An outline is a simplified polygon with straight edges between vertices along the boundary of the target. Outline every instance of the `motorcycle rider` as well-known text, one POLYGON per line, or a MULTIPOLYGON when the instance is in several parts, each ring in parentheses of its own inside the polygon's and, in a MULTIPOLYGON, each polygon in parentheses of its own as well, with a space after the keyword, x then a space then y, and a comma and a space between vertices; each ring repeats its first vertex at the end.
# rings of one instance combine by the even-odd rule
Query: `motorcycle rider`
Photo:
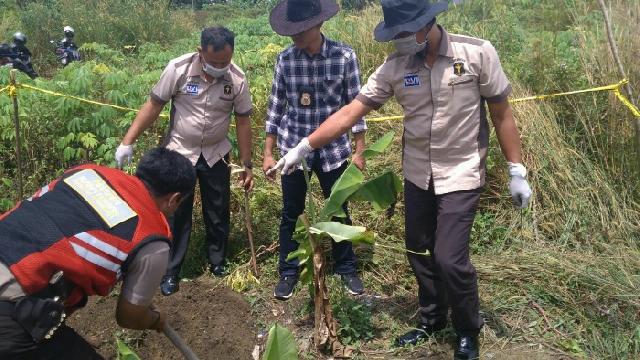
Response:
POLYGON ((30 50, 26 46, 27 38, 25 34, 21 32, 16 32, 13 36, 12 43, 10 46, 10 50, 16 56, 12 60, 13 67, 23 72, 33 79, 38 76, 36 72, 33 67, 31 60, 31 54, 30 50))
POLYGON ((60 41, 59 45, 64 48, 70 48, 77 49, 77 47, 75 43, 74 42, 74 37, 75 33, 73 28, 70 26, 65 26, 63 29, 64 34, 64 38, 60 41))
POLYGON ((64 66, 73 61, 80 61, 80 54, 77 46, 74 41, 74 37, 75 33, 73 28, 70 26, 65 26, 63 29, 65 37, 57 43, 56 53, 64 66))

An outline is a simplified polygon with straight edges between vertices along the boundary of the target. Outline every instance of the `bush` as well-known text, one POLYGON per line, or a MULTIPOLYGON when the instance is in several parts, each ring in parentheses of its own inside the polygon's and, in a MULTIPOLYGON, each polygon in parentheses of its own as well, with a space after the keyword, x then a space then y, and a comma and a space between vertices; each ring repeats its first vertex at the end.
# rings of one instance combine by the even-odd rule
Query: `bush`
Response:
POLYGON ((167 6, 152 0, 50 0, 46 1, 35 1, 28 4, 19 13, 22 29, 29 38, 29 42, 36 56, 46 56, 53 53, 49 40, 60 40, 63 36, 62 28, 66 25, 74 27, 76 34, 76 41, 78 45, 91 42, 101 43, 117 49, 127 46, 136 45, 152 42, 166 44, 186 36, 191 24, 182 19, 180 23, 172 19, 172 15, 167 6))

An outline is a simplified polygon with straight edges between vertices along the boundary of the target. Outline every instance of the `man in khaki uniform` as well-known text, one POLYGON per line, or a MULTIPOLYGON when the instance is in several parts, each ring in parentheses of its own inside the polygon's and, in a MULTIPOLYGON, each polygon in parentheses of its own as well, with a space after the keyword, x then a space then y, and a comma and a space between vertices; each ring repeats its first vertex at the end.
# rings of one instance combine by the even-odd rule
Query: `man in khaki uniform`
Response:
MULTIPOLYGON (((230 171, 227 163, 229 153, 232 147, 227 137, 232 113, 235 114, 237 136, 241 161, 245 171, 240 175, 246 192, 253 188, 251 153, 251 136, 250 117, 252 106, 247 79, 241 69, 231 61, 234 48, 234 34, 223 26, 203 29, 201 36, 201 45, 196 53, 189 53, 170 61, 150 95, 150 99, 142 108, 118 148, 115 155, 118 166, 131 159, 133 152, 133 144, 140 134, 155 121, 166 103, 171 100, 170 129, 164 144, 167 148, 178 152, 190 160, 196 169, 202 196, 203 215, 206 233, 207 253, 212 273, 217 276, 224 276, 226 248, 229 234, 230 171)), ((172 219, 172 231, 174 238, 169 265, 160 289, 165 296, 178 291, 178 275, 188 247, 192 223, 193 195, 185 200, 172 219)))
POLYGON ((526 170, 521 163, 521 146, 518 131, 507 99, 511 89, 494 47, 486 40, 451 34, 436 24, 435 16, 447 9, 447 2, 431 3, 420 0, 382 0, 384 19, 374 31, 377 41, 393 41, 397 50, 371 76, 355 100, 325 121, 315 132, 303 140, 275 166, 285 172, 300 161, 305 154, 324 145, 349 129, 359 118, 380 107, 393 96, 404 109, 403 160, 403 174, 405 178, 405 214, 406 248, 413 251, 407 255, 419 285, 420 324, 417 328, 396 339, 396 346, 413 344, 446 326, 448 307, 452 308, 452 322, 458 337, 454 359, 479 359, 478 335, 484 321, 480 318, 476 271, 470 262, 468 243, 478 201, 485 182, 485 166, 489 136, 485 105, 487 104, 502 150, 509 164, 511 195, 516 206, 526 207, 532 193, 526 179, 526 170), (426 250, 430 252, 430 256, 416 255, 426 250))

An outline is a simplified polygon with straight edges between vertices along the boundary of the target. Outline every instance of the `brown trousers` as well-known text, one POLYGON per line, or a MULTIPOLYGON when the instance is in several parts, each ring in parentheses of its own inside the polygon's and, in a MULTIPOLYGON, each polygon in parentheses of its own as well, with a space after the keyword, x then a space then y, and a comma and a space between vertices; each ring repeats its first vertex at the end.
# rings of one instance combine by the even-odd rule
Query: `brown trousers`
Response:
POLYGON ((416 252, 430 251, 431 256, 406 253, 419 285, 419 313, 421 323, 435 327, 446 326, 448 307, 452 310, 452 320, 455 331, 460 336, 477 336, 484 322, 479 313, 479 301, 476 270, 470 262, 469 251, 469 238, 482 188, 466 191, 460 191, 438 195, 434 194, 432 181, 427 191, 422 189, 405 179, 405 214, 406 248, 416 252))

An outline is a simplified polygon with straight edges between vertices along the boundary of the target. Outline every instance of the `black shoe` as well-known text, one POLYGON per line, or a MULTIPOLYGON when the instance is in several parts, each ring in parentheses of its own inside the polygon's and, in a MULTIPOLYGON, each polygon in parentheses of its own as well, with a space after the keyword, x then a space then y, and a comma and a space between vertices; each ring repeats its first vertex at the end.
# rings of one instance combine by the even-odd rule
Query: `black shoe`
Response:
POLYGON ((282 276, 279 281, 274 291, 274 298, 281 300, 288 300, 292 296, 295 286, 298 281, 298 276, 282 276))
POLYGON ((177 276, 164 276, 162 279, 160 286, 161 292, 164 296, 168 296, 178 291, 179 289, 179 280, 177 276))
POLYGON ((212 274, 217 277, 224 277, 226 274, 226 269, 224 264, 216 265, 211 264, 210 266, 212 274))
POLYGON ((479 359, 479 350, 478 341, 477 337, 467 336, 457 337, 457 345, 454 357, 454 360, 474 360, 479 359))
POLYGON ((344 285, 348 292, 352 295, 361 295, 364 291, 364 287, 363 283, 356 273, 352 273, 354 274, 341 275, 342 281, 344 285))
POLYGON ((445 325, 432 326, 424 324, 421 324, 416 328, 395 339, 394 347, 403 347, 409 345, 415 345, 422 340, 435 333, 443 329, 444 329, 445 325))

